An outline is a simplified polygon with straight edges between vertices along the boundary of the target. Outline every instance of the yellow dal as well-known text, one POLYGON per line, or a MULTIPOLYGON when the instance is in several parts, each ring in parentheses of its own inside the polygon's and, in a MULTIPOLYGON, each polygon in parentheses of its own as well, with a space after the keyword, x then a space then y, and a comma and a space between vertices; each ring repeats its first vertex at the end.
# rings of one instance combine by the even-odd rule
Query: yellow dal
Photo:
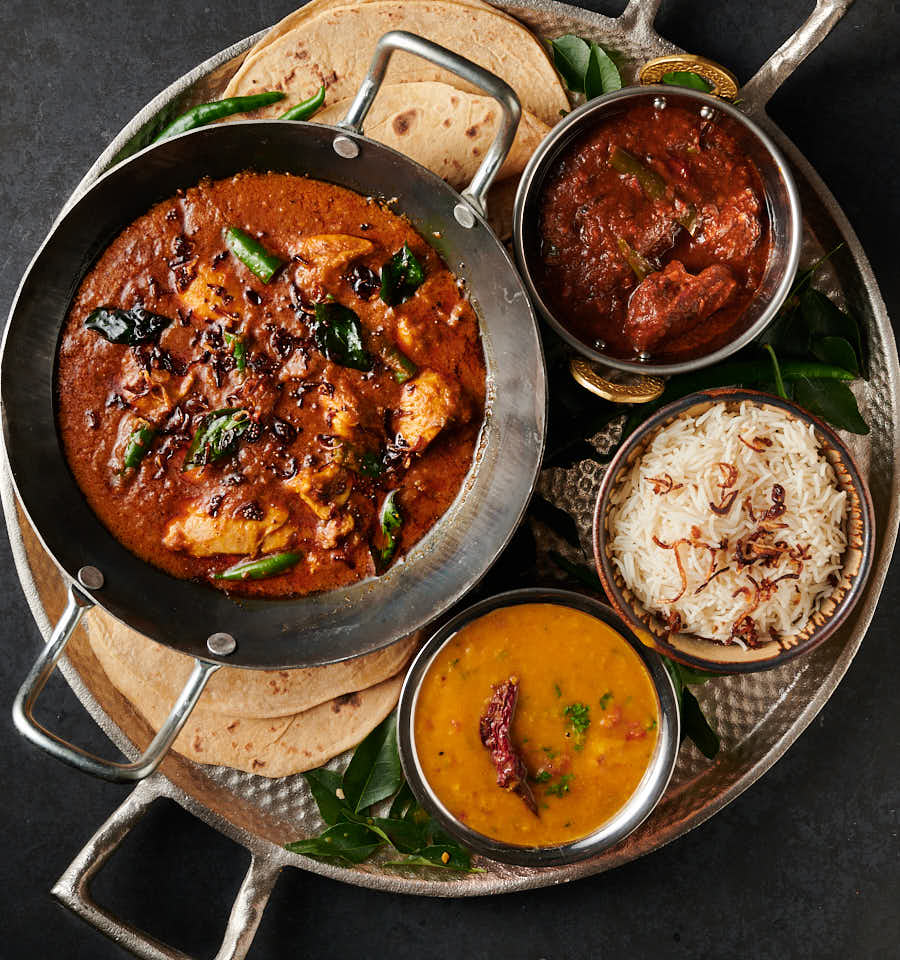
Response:
POLYGON ((550 846, 587 836, 612 817, 630 799, 649 765, 657 742, 659 707, 652 681, 639 657, 619 634, 597 618, 565 606, 545 603, 516 605, 492 611, 462 628, 443 648, 429 667, 419 692, 415 716, 415 747, 426 780, 449 811, 475 831, 504 842, 532 846, 550 846), (514 745, 525 761, 540 815, 532 815, 519 795, 499 787, 489 752, 480 742, 479 725, 496 686, 512 677, 519 679, 519 696, 512 729, 514 745), (572 713, 590 721, 582 733, 577 730, 572 713))

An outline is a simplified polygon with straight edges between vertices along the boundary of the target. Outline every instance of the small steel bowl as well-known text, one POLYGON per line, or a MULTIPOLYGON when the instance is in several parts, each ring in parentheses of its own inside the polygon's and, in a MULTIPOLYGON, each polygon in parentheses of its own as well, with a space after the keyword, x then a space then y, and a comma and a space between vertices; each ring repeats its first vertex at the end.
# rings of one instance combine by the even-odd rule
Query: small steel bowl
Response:
POLYGON ((871 569, 874 551, 874 512, 870 493, 847 447, 831 427, 792 402, 759 391, 733 388, 718 388, 691 394, 662 408, 629 436, 608 467, 599 491, 593 523, 594 560, 605 591, 614 609, 640 636, 649 634, 660 652, 694 668, 723 673, 748 673, 772 668, 818 647, 844 623, 861 594, 871 569), (627 586, 613 562, 608 529, 611 509, 615 507, 624 477, 659 431, 679 418, 701 414, 717 403, 739 403, 743 401, 778 408, 813 427, 824 455, 834 469, 839 487, 848 494, 845 527, 848 541, 840 580, 831 594, 820 601, 818 609, 798 633, 745 650, 740 645, 723 643, 685 633, 671 634, 661 618, 647 610, 627 586))
POLYGON ((748 344, 767 327, 788 295, 798 265, 803 226, 798 192, 784 156, 765 132, 733 105, 702 92, 669 85, 630 86, 584 103, 555 126, 533 154, 521 178, 515 201, 513 228, 516 260, 532 300, 553 330, 578 352, 598 364, 635 374, 673 375, 713 365, 748 344), (711 109, 727 125, 757 168, 763 182, 773 248, 761 285, 742 319, 740 330, 731 341, 718 349, 693 359, 669 363, 642 362, 609 356, 577 338, 553 312, 535 283, 531 267, 539 249, 539 207, 544 179, 573 140, 624 109, 640 101, 660 102, 696 109, 711 109))
POLYGON ((440 627, 418 654, 407 675, 401 692, 398 714, 398 732, 400 755, 405 776, 417 800, 447 832, 472 851, 498 861, 530 867, 541 867, 570 863, 598 855, 628 836, 647 818, 663 796, 673 771, 680 741, 679 707, 671 679, 660 658, 636 637, 623 620, 608 606, 582 594, 558 589, 528 588, 501 593, 474 604, 440 627), (656 693, 660 721, 656 749, 643 778, 628 802, 609 820, 588 836, 568 843, 552 846, 526 846, 503 843, 473 830, 454 817, 432 790, 419 764, 415 743, 414 718, 421 683, 438 652, 462 627, 495 609, 525 603, 551 603, 579 610, 605 622, 619 633, 636 652, 649 673, 656 693))

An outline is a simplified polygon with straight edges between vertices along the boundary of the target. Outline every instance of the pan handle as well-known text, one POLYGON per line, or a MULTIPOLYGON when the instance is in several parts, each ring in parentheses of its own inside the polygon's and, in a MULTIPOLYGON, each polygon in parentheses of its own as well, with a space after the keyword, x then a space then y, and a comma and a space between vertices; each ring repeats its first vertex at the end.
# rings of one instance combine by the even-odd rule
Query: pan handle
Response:
POLYGON ((143 779, 155 770, 183 726, 213 672, 219 669, 219 664, 197 660, 189 678, 166 720, 142 756, 130 764, 106 760, 69 743, 49 731, 34 718, 33 709, 39 696, 85 611, 93 606, 93 601, 73 583, 69 588, 67 605, 52 634, 15 698, 12 711, 15 726, 26 739, 62 761, 80 770, 112 782, 127 783, 143 779))
MULTIPOLYGON (((184 806, 178 796, 161 778, 153 778, 140 784, 97 831, 53 887, 52 893, 60 902, 141 960, 192 960, 189 956, 116 917, 98 904, 91 895, 90 884, 132 829, 157 799, 167 797, 184 806)), ((250 948, 264 910, 283 865, 279 860, 266 859, 257 851, 251 851, 250 865, 235 899, 221 945, 214 960, 243 960, 250 948)))
MULTIPOLYGON (((521 114, 520 103, 514 91, 505 81, 469 60, 437 44, 406 31, 392 31, 379 38, 367 75, 345 117, 337 126, 362 136, 364 120, 383 82, 389 61, 394 51, 402 51, 429 61, 452 73, 483 91, 498 102, 503 114, 500 128, 470 184, 462 193, 464 200, 480 215, 485 215, 485 197, 490 186, 512 147, 521 114)), ((475 219, 465 205, 459 204, 453 213, 463 227, 474 227, 475 219)))
POLYGON ((828 35, 852 4, 854 0, 817 0, 814 10, 807 19, 769 58, 741 90, 741 95, 751 113, 763 113, 768 102, 785 80, 787 80, 799 65, 828 35))

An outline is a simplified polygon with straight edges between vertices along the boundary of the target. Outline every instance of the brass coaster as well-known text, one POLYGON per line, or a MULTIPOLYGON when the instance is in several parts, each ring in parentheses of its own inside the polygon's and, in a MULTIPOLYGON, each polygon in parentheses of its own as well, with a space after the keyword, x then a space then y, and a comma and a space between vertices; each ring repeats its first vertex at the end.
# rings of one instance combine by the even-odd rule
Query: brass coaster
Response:
POLYGON ((648 61, 641 69, 638 76, 639 82, 643 85, 661 83, 664 75, 671 72, 688 72, 696 74, 708 82, 712 86, 711 94, 720 98, 728 100, 736 99, 739 85, 735 76, 718 63, 697 55, 682 54, 664 56, 648 61))
POLYGON ((663 392, 665 383, 661 378, 641 375, 629 376, 628 382, 615 382, 601 375, 590 361, 580 356, 573 356, 570 360, 570 371, 575 381, 591 392, 607 400, 618 403, 647 403, 657 399, 663 392))

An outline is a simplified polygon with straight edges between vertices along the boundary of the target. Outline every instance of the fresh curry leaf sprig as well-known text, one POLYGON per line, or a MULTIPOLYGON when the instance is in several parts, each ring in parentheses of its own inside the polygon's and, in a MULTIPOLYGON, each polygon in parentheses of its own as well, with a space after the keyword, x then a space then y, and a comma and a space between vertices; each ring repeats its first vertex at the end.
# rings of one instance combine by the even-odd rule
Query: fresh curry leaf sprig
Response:
POLYGON ((358 745, 343 775, 323 767, 303 774, 327 828, 317 836, 287 844, 291 852, 322 859, 358 864, 382 849, 390 848, 405 856, 386 862, 384 866, 414 867, 425 866, 468 872, 478 872, 472 867, 470 853, 449 837, 417 803, 403 776, 397 743, 397 714, 391 714, 358 745), (373 806, 393 798, 386 817, 374 816, 373 806))
POLYGON ((583 93, 588 100, 609 92, 620 89, 622 85, 621 76, 613 60, 593 40, 587 40, 572 34, 568 34, 549 42, 552 52, 554 64, 569 90, 575 93, 583 93))

